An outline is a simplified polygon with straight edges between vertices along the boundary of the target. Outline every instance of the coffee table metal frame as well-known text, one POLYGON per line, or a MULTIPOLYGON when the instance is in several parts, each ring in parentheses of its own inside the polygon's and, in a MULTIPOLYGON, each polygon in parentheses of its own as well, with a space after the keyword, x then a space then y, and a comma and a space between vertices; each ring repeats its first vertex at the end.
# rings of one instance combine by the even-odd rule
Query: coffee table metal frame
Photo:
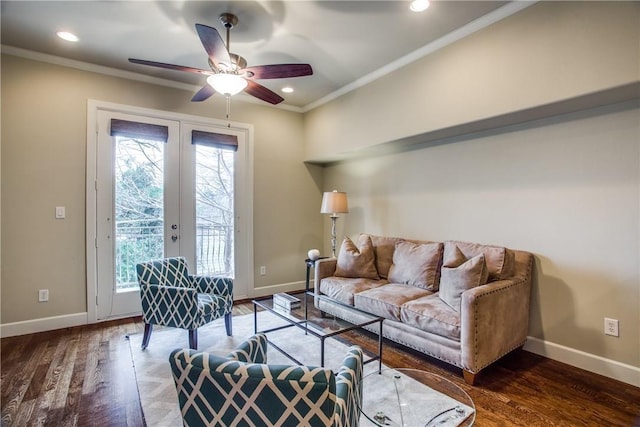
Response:
MULTIPOLYGON (((273 308, 273 297, 267 297, 252 300, 254 311, 254 333, 268 333, 292 327, 297 327, 305 331, 305 335, 309 334, 320 339, 321 348, 320 351, 321 367, 324 367, 325 357, 325 340, 339 335, 352 330, 361 329, 365 326, 379 323, 378 340, 378 353, 364 361, 365 364, 378 360, 378 373, 382 371, 382 356, 383 346, 382 331, 384 318, 367 313, 328 297, 321 295, 317 295, 311 291, 307 291, 303 293, 301 301, 302 306, 302 314, 296 318, 294 310, 290 313, 273 308), (308 317, 307 298, 319 298, 341 306, 358 313, 366 315, 370 320, 358 323, 352 323, 340 320, 350 325, 328 332, 322 327, 316 324, 308 317), (258 307, 269 312, 286 321, 288 324, 264 330, 259 330, 257 317, 258 307)), ((269 344, 278 351, 298 365, 304 365, 302 363, 286 351, 269 340, 269 344)))

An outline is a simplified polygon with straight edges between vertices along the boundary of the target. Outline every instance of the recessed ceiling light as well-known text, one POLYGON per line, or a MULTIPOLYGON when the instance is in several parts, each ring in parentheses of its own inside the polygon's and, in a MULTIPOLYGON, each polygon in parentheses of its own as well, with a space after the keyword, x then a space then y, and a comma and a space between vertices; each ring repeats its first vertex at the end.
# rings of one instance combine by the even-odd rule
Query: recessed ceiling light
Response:
POLYGON ((286 93, 290 93, 294 92, 294 89, 291 87, 286 86, 288 87, 284 87, 280 90, 282 90, 282 92, 286 93))
POLYGON ((64 40, 71 42, 76 42, 79 40, 77 36, 69 32, 64 31, 60 31, 56 33, 58 37, 59 37, 64 40))
POLYGON ((410 5, 410 10, 416 12, 421 12, 425 10, 429 7, 430 3, 429 0, 413 0, 410 5))

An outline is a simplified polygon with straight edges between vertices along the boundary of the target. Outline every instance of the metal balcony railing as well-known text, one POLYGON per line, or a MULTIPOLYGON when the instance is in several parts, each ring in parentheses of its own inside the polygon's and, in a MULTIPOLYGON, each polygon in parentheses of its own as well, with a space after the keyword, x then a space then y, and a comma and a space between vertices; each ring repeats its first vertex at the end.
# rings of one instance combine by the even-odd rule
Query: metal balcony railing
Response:
MULTIPOLYGON (((117 290, 126 290, 138 287, 135 266, 138 262, 162 258, 164 253, 164 240, 163 225, 137 225, 133 221, 117 222, 116 227, 115 270, 117 290)), ((222 276, 228 276, 233 277, 233 227, 229 225, 201 225, 196 225, 196 267, 192 274, 222 276)))

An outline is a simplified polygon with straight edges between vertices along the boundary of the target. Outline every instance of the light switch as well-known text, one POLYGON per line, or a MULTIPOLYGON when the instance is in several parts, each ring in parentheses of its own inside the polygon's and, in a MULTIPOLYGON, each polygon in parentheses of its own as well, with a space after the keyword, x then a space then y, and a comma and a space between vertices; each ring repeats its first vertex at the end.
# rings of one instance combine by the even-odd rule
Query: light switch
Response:
POLYGON ((58 219, 64 219, 65 217, 65 207, 63 206, 59 206, 55 208, 55 218, 58 219))

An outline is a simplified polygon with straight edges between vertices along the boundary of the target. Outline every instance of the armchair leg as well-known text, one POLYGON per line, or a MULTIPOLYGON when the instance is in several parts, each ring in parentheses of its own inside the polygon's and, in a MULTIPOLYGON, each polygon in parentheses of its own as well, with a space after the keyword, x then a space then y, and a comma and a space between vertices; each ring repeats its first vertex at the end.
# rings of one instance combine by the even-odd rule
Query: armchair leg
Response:
POLYGON ((228 336, 232 336, 232 313, 228 313, 226 314, 225 315, 225 324, 226 332, 228 336))
POLYGON ((142 350, 146 349, 148 345, 150 338, 152 330, 152 324, 148 323, 145 323, 145 326, 143 338, 141 346, 142 350))
POLYGON ((197 329, 190 329, 188 330, 189 338, 189 345, 190 349, 197 350, 197 329))
POLYGON ((475 385, 475 382, 478 374, 476 372, 475 374, 463 369, 463 377, 466 383, 472 386, 475 385))

